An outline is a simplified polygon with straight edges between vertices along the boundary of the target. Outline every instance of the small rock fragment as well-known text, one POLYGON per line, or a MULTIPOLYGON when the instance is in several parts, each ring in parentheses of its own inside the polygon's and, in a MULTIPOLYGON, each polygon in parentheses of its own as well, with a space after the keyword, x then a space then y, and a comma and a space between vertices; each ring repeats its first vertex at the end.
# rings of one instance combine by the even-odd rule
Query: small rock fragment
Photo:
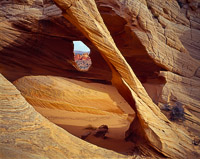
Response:
POLYGON ((101 125, 96 131, 94 135, 96 137, 100 137, 107 138, 105 136, 107 132, 108 134, 108 126, 106 125, 101 125))
POLYGON ((81 134, 81 139, 85 140, 91 133, 92 132, 88 132, 84 133, 82 136, 81 134))

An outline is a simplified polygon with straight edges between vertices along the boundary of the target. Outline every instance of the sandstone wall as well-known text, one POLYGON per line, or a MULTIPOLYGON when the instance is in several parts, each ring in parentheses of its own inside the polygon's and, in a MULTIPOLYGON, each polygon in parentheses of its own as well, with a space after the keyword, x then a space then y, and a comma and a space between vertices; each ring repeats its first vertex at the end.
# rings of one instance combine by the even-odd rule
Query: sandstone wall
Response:
POLYGON ((55 125, 42 116, 28 103, 17 89, 8 81, 0 74, 0 109, 1 113, 0 120, 0 158, 13 159, 13 158, 20 159, 32 159, 51 158, 49 159, 61 158, 65 159, 66 158, 106 158, 129 158, 131 157, 121 155, 109 150, 103 149, 77 138, 67 132, 61 128, 55 125))
POLYGON ((7 78, 12 81, 20 77, 27 75, 54 75, 67 77, 90 81, 95 80, 101 82, 111 82, 118 90, 124 98, 135 111, 137 115, 133 123, 140 126, 134 133, 144 140, 152 147, 163 154, 170 157, 182 158, 193 153, 192 139, 183 131, 173 125, 160 111, 156 104, 170 103, 172 99, 179 101, 195 112, 199 114, 199 79, 200 75, 199 48, 200 35, 199 26, 199 1, 187 1, 163 0, 165 1, 157 0, 138 0, 134 1, 130 0, 111 0, 107 1, 101 0, 74 1, 68 0, 55 0, 62 12, 50 1, 35 0, 25 1, 3 1, 1 3, 0 25, 1 29, 0 34, 0 71, 7 78), (73 68, 72 40, 83 40, 92 50, 91 58, 94 60, 91 70, 86 73, 80 73, 73 68), (150 92, 146 92, 142 85, 151 85, 153 89, 159 87, 157 92, 151 96, 150 92), (159 86, 153 84, 160 79, 159 86), (154 103, 147 93, 156 100, 154 103), (62 13, 67 20, 62 17, 62 13))

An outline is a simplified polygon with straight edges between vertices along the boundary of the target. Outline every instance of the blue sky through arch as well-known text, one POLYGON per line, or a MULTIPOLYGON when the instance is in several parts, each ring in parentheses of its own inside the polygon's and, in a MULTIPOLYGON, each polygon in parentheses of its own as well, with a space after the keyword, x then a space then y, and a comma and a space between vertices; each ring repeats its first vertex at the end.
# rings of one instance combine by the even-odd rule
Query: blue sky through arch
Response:
POLYGON ((79 51, 86 52, 90 52, 90 49, 81 41, 73 41, 74 47, 74 51, 79 51))

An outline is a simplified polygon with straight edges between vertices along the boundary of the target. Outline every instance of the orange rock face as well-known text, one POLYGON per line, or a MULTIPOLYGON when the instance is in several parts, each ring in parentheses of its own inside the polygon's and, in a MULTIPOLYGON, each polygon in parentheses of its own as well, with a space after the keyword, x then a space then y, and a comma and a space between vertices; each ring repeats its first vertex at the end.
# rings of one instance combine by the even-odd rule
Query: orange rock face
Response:
MULTIPOLYGON (((109 129, 109 132, 107 136, 109 140, 104 140, 100 141, 91 135, 88 141, 94 143, 103 147, 107 147, 109 142, 113 144, 123 143, 127 148, 123 151, 130 151, 127 146, 129 145, 124 140, 125 136, 125 132, 129 129, 130 125, 135 117, 135 112, 130 106, 121 96, 114 87, 102 84, 94 83, 87 83, 65 78, 60 77, 46 76, 28 76, 17 80, 13 83, 22 94, 29 103, 41 114, 52 122, 62 127, 74 135, 81 137, 87 131, 91 133, 90 127, 95 129, 102 125, 107 125, 109 129)), ((119 148, 111 146, 110 149, 117 150, 120 152, 119 148)))
MULTIPOLYGON (((99 92, 87 101, 82 100, 78 101, 73 98, 69 98, 71 101, 70 111, 72 111, 72 105, 91 104, 88 114, 92 114, 93 110, 97 108, 99 113, 105 112, 123 114, 122 108, 126 107, 127 103, 134 111, 136 115, 129 129, 126 133, 132 141, 137 142, 141 140, 139 144, 145 146, 146 151, 145 155, 152 157, 156 154, 160 153, 167 157, 176 158, 199 158, 199 147, 195 147, 192 143, 193 137, 193 132, 199 134, 198 122, 199 122, 200 67, 199 40, 200 42, 199 3, 197 0, 192 1, 160 0, 145 0, 147 1, 131 0, 124 1, 118 0, 79 0, 75 1, 69 0, 54 0, 57 6, 50 1, 36 0, 31 0, 24 2, 19 1, 3 0, 0 4, 0 71, 8 80, 13 81, 26 75, 48 75, 61 76, 58 78, 44 78, 47 80, 48 88, 40 84, 41 80, 32 81, 33 87, 25 85, 30 82, 26 78, 20 82, 16 82, 23 94, 32 104, 45 105, 47 109, 59 107, 64 110, 66 100, 61 98, 65 96, 64 90, 55 87, 66 88, 66 85, 73 86, 73 93, 66 94, 69 96, 75 93, 76 87, 83 91, 87 94, 88 87, 85 83, 80 87, 77 86, 78 83, 70 83, 70 79, 64 82, 61 77, 67 77, 88 82, 94 81, 102 83, 112 84, 126 101, 120 108, 115 103, 116 99, 111 99, 104 92, 99 92), (194 125, 192 131, 183 126, 170 122, 165 115, 158 109, 165 104, 169 105, 174 102, 181 102, 187 112, 193 120, 198 121, 194 125), (74 66, 73 51, 72 40, 81 40, 91 48, 91 58, 93 63, 88 72, 78 72, 74 66), (39 88, 44 94, 41 95, 42 100, 37 104, 38 93, 34 93, 34 99, 31 99, 31 94, 35 88, 39 88), (110 104, 105 106, 99 105, 97 101, 110 104), (47 99, 48 93, 57 95, 47 99), (153 153, 148 146, 152 147, 158 153, 153 153), (57 89, 61 94, 55 93, 57 89), (65 86, 61 84, 65 82, 65 86)), ((75 112, 84 113, 82 108, 74 110, 75 112)), ((44 114, 46 110, 40 109, 44 114)), ((46 116, 51 116, 47 112, 46 116)), ((95 89, 96 88, 92 88, 92 93, 95 89)), ((70 90, 69 86, 66 90, 70 90)))
POLYGON ((62 159, 69 158, 105 158, 131 158, 131 157, 118 154, 112 151, 107 150, 88 143, 82 140, 75 137, 67 132, 61 128, 55 125, 42 116, 28 103, 17 89, 8 81, 0 74, 0 109, 1 113, 0 120, 0 157, 3 158, 13 159, 11 158, 19 159, 46 158, 53 159, 58 158, 62 159))
POLYGON ((111 113, 128 118, 128 114, 134 118, 134 112, 127 102, 123 99, 114 87, 96 83, 87 83, 70 79, 59 77, 47 76, 29 76, 16 80, 14 84, 31 105, 38 107, 54 109, 59 109, 74 112, 78 112, 103 115, 111 113))
MULTIPOLYGON (((109 81, 111 78, 111 74, 108 67, 105 63, 100 67, 96 68, 96 63, 94 60, 93 66, 88 73, 80 73, 74 66, 73 41, 76 40, 80 40, 91 45, 78 29, 76 29, 73 25, 63 18, 61 10, 51 1, 36 0, 32 0, 25 3, 19 1, 15 1, 12 6, 12 1, 0 1, 1 8, 0 11, 1 14, 0 19, 1 20, 0 25, 0 71, 5 77, 11 81, 15 80, 26 75, 53 75, 74 78, 105 80, 109 81), (66 29, 65 26, 69 26, 66 29)), ((98 59, 103 59, 100 55, 98 59)))

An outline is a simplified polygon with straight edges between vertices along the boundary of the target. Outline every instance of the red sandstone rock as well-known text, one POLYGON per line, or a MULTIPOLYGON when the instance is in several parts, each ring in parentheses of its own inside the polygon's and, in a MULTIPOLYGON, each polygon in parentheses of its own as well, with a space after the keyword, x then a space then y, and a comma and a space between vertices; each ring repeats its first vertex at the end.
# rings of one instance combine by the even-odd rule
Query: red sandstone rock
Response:
POLYGON ((86 80, 95 80, 103 82, 110 82, 113 75, 112 81, 124 98, 134 106, 137 112, 142 128, 133 128, 137 134, 143 134, 142 138, 147 138, 153 147, 166 155, 171 155, 177 157, 185 157, 193 152, 190 144, 191 138, 186 141, 185 134, 174 126, 167 120, 148 96, 140 83, 136 78, 136 75, 145 87, 148 93, 156 104, 161 104, 169 102, 173 99, 179 100, 194 112, 199 113, 199 70, 200 66, 199 45, 200 37, 199 8, 197 8, 197 1, 180 1, 183 6, 175 0, 146 0, 148 1, 130 0, 125 1, 117 0, 95 0, 100 14, 94 8, 95 4, 92 0, 82 1, 73 1, 71 8, 64 8, 72 1, 68 0, 60 0, 64 15, 79 28, 77 29, 70 23, 61 16, 61 12, 51 1, 31 0, 24 2, 19 1, 3 0, 0 4, 0 72, 7 78, 12 81, 20 77, 27 75, 54 75, 86 80), (81 40, 91 48, 91 56, 93 64, 90 70, 86 73, 78 72, 73 66, 73 40, 81 40), (66 12, 74 17, 68 17, 66 12), (166 136, 174 136, 169 139, 166 136), (80 17, 79 22, 75 21, 80 17), (110 67, 106 64, 105 59, 110 67), (187 154, 183 154, 187 150, 187 154))

